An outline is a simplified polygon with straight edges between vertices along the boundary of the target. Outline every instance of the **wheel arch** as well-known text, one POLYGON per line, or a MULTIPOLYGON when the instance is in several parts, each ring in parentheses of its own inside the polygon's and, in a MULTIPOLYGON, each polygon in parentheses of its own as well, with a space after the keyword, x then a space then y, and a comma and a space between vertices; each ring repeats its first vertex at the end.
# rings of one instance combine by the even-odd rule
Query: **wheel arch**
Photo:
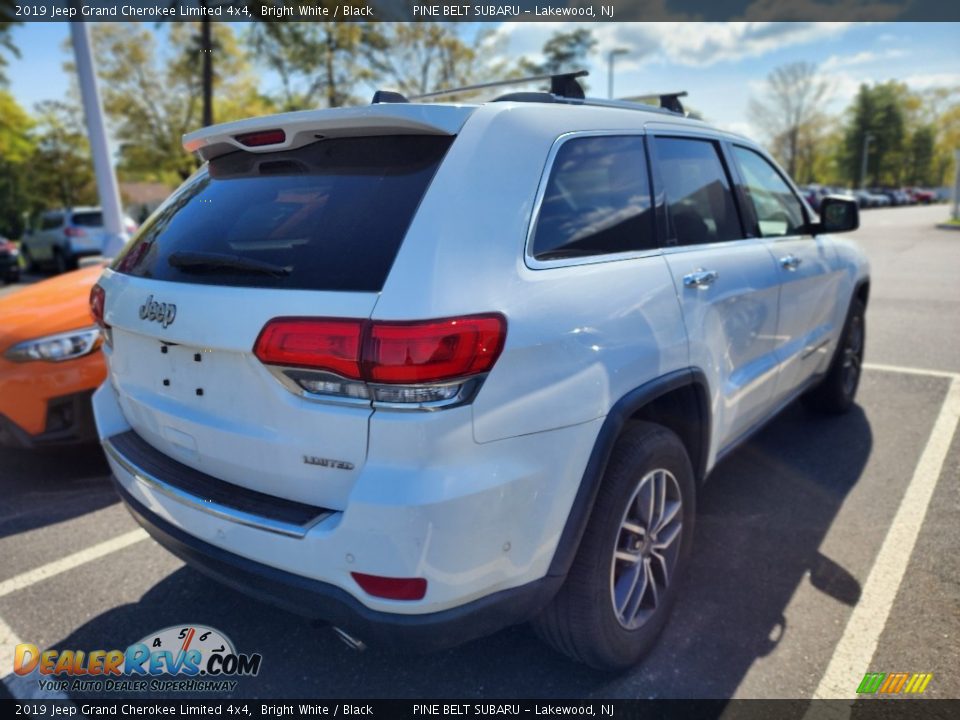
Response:
POLYGON ((624 395, 613 405, 600 429, 549 569, 548 575, 566 575, 569 571, 590 517, 612 451, 625 426, 632 420, 646 420, 663 425, 676 433, 686 447, 698 485, 705 479, 711 434, 711 420, 708 383, 705 374, 697 368, 685 368, 667 374, 638 387, 624 395))

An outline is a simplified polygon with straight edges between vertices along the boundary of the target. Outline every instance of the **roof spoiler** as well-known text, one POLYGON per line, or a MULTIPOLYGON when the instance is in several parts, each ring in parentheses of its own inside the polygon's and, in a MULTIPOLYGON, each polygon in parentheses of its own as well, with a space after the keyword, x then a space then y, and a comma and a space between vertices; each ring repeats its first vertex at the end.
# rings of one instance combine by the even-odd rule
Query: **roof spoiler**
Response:
POLYGON ((248 119, 206 127, 183 136, 183 148, 207 160, 238 150, 256 153, 294 149, 327 138, 407 134, 456 135, 474 108, 467 107, 385 103, 377 105, 302 111, 248 119))

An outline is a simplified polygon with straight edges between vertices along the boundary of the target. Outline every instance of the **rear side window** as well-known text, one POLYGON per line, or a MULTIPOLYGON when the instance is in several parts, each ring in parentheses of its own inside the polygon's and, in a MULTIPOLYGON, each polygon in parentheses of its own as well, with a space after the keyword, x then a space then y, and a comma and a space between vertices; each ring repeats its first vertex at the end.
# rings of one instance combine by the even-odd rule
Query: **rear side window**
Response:
POLYGON ((660 170, 666 194, 672 226, 678 245, 688 245, 727 241, 742 238, 743 234, 726 171, 719 157, 717 145, 713 141, 681 138, 657 138, 655 142, 660 170))
POLYGON ((99 227, 103 225, 102 214, 99 212, 82 212, 76 213, 72 216, 72 223, 77 226, 84 227, 99 227))
POLYGON ((760 236, 765 237, 795 235, 802 231, 806 223, 801 203, 775 167, 767 160, 752 150, 734 145, 733 152, 743 176, 745 190, 756 213, 760 236))
POLYGON ((143 227, 114 263, 115 270, 139 277, 191 283, 295 289, 374 292, 381 290, 403 239, 427 187, 453 139, 449 137, 409 135, 327 139, 295 150, 264 154, 237 152, 215 159, 188 180, 143 227))
POLYGON ((598 136, 573 138, 563 143, 556 155, 550 173, 533 234, 532 253, 537 261, 621 253, 656 247, 647 166, 642 136, 598 136))

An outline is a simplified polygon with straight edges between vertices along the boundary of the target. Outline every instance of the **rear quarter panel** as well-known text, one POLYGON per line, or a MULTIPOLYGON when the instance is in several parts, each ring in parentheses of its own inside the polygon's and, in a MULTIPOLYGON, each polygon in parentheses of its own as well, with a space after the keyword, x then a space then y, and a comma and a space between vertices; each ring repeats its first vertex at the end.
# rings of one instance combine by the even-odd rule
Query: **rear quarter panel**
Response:
POLYGON ((603 417, 619 398, 639 385, 687 364, 686 336, 674 287, 664 259, 658 250, 639 258, 531 271, 524 263, 524 248, 538 188, 553 142, 564 133, 580 130, 642 132, 644 115, 606 109, 500 103, 480 107, 465 125, 433 181, 396 260, 372 317, 378 319, 399 320, 501 311, 508 319, 505 349, 473 404, 475 440, 481 443, 573 425, 603 417))

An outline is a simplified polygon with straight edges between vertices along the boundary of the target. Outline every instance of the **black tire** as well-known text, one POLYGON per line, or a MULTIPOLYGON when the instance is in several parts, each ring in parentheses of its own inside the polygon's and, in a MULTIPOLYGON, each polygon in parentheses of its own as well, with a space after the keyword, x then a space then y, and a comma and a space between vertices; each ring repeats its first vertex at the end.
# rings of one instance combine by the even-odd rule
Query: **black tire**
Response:
POLYGON ((817 412, 835 415, 846 413, 853 407, 861 375, 866 335, 865 318, 865 305, 861 299, 854 297, 849 308, 843 330, 827 374, 821 383, 803 395, 802 399, 805 406, 817 412))
POLYGON ((62 274, 72 269, 72 263, 71 258, 66 255, 63 250, 55 247, 53 257, 54 267, 56 274, 62 274))
MULTIPOLYGON (((692 467, 683 444, 673 432, 662 426, 646 422, 635 422, 627 426, 612 452, 591 516, 565 583, 552 601, 532 622, 535 632, 546 642, 562 653, 600 670, 620 670, 634 665, 650 650, 668 619, 691 551, 695 516, 695 485, 692 467), (653 471, 666 471, 674 481, 664 475, 664 487, 671 488, 665 496, 679 499, 680 505, 672 519, 659 530, 661 543, 668 535, 676 537, 660 555, 673 558, 668 578, 664 578, 656 548, 657 533, 636 534, 620 526, 629 519, 627 513, 646 504, 642 489, 656 478, 653 471), (657 580, 668 580, 651 608, 652 596, 646 584, 640 593, 625 592, 627 587, 640 587, 639 578, 634 586, 630 584, 631 570, 639 577, 656 562, 654 586, 659 587, 657 580), (636 605, 636 615, 632 617, 633 626, 624 625, 623 617, 630 611, 619 612, 615 607, 618 595, 624 597, 623 608, 636 605), (644 558, 638 563, 614 559, 615 549, 644 558)), ((660 518, 670 514, 664 510, 660 518)))
POLYGON ((30 252, 29 248, 25 247, 21 247, 21 254, 26 272, 32 274, 38 272, 38 267, 30 252))

